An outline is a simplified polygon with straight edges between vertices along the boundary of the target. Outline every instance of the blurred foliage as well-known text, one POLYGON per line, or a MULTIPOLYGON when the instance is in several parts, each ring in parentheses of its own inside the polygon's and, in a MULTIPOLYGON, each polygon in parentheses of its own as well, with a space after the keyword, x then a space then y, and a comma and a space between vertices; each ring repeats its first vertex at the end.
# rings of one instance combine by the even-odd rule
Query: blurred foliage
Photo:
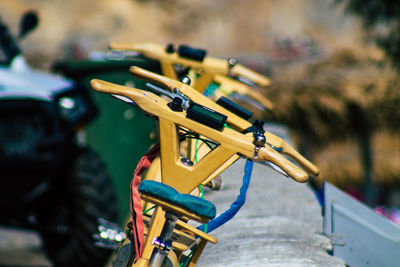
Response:
MULTIPOLYGON (((332 143, 315 153, 313 162, 319 167, 320 171, 319 181, 327 180, 332 183, 343 188, 356 187, 362 186, 363 182, 363 167, 359 159, 359 151, 358 140, 352 139, 332 143)), ((374 183, 382 185, 400 186, 400 181, 399 177, 400 169, 400 134, 386 131, 378 131, 372 135, 372 160, 376 163, 372 171, 372 175, 374 183)))
POLYGON ((321 146, 333 141, 341 140, 368 131, 384 128, 399 132, 400 126, 394 122, 400 120, 400 113, 398 107, 400 99, 400 91, 398 87, 400 80, 399 74, 391 69, 390 64, 385 64, 360 56, 349 50, 342 50, 335 53, 323 60, 310 64, 304 68, 291 68, 284 66, 275 71, 279 73, 269 88, 265 90, 265 95, 276 104, 273 113, 266 114, 267 118, 281 121, 288 125, 294 130, 310 136, 313 141, 314 145, 321 146))
POLYGON ((364 26, 367 30, 372 31, 377 43, 386 53, 393 63, 396 68, 400 71, 400 2, 391 0, 371 0, 367 1, 363 0, 336 0, 337 3, 345 3, 347 11, 360 17, 363 21, 364 26))
POLYGON ((239 58, 242 62, 251 60, 251 66, 262 72, 265 65, 283 56, 286 61, 298 61, 310 56, 329 54, 336 49, 349 48, 370 52, 371 45, 364 42, 364 37, 359 20, 343 14, 342 8, 332 8, 332 0, 294 0, 274 1, 252 0, 209 1, 195 0, 188 1, 160 0, 72 0, 68 1, 54 0, 0 0, 0 16, 9 25, 12 32, 16 32, 21 14, 27 10, 38 10, 40 17, 40 27, 20 43, 28 62, 37 67, 48 68, 50 63, 56 59, 65 58, 86 59, 93 50, 106 50, 109 42, 113 41, 133 43, 138 42, 155 42, 165 44, 172 42, 176 44, 182 43, 209 50, 210 55, 227 58, 234 56, 239 58))
POLYGON ((264 94, 275 103, 275 110, 264 115, 267 120, 275 120, 283 122, 291 128, 300 146, 307 155, 321 170, 320 180, 327 180, 344 188, 350 185, 361 186, 363 181, 363 167, 360 160, 360 146, 363 134, 371 133, 371 139, 372 159, 374 163, 372 175, 375 183, 400 185, 399 175, 400 171, 400 144, 399 140, 400 126, 400 106, 400 74, 392 68, 390 63, 380 60, 375 60, 354 50, 339 50, 328 57, 311 63, 305 66, 290 65, 275 66, 274 70, 276 74, 269 88, 264 89, 264 94))

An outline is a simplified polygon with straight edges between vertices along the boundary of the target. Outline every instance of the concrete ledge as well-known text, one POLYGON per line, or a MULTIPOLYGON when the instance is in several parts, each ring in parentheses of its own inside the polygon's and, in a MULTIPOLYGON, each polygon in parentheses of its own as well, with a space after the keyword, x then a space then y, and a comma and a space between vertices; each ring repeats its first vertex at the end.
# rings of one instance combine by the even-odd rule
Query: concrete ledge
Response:
MULTIPOLYGON (((265 166, 254 164, 253 173, 245 204, 236 216, 230 221, 210 234, 218 238, 218 244, 208 244, 197 266, 310 266, 345 266, 343 261, 329 255, 327 251, 331 249, 330 240, 322 235, 322 220, 321 209, 313 193, 306 184, 299 184, 265 166)), ((222 173, 223 187, 219 192, 208 191, 205 198, 216 205, 218 214, 226 210, 237 197, 242 182, 245 160, 240 160, 222 173)))

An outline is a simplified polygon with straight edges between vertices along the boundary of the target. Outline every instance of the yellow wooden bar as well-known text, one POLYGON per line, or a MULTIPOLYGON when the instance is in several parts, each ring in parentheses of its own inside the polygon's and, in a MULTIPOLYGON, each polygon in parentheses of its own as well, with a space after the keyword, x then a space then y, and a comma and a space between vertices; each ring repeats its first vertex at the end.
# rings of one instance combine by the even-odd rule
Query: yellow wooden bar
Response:
MULTIPOLYGON (((242 154, 249 158, 253 158, 255 147, 252 143, 252 136, 245 135, 232 129, 226 128, 221 131, 216 130, 190 119, 186 118, 186 111, 178 112, 172 111, 167 105, 168 102, 152 93, 134 88, 118 85, 95 79, 91 81, 92 87, 97 91, 110 94, 117 94, 128 98, 135 102, 143 111, 158 117, 160 122, 160 130, 164 133, 160 133, 161 139, 165 133, 172 134, 176 129, 176 125, 180 125, 188 129, 196 132, 218 142, 220 145, 213 151, 208 154, 199 162, 194 166, 186 166, 178 160, 176 155, 167 154, 161 157, 162 163, 162 168, 166 168, 166 172, 173 173, 168 168, 171 168, 175 171, 180 170, 186 170, 185 175, 193 171, 197 167, 201 165, 209 169, 203 173, 210 174, 217 169, 214 169, 209 173, 211 167, 204 162, 210 163, 215 168, 217 165, 206 159, 211 157, 216 161, 221 161, 220 156, 225 158, 223 163, 236 153, 242 154), (171 157, 175 163, 169 167, 164 166, 163 160, 167 160, 172 164, 171 157)), ((301 169, 289 161, 269 146, 264 146, 259 151, 259 156, 257 160, 270 161, 283 169, 290 177, 299 182, 304 182, 308 180, 308 175, 301 169)), ((174 144, 167 146, 172 149, 171 153, 175 153, 178 147, 177 142, 173 140, 174 144)), ((199 183, 195 186, 189 185, 185 182, 184 188, 193 190, 199 183)), ((180 193, 190 193, 186 190, 180 193)), ((167 176, 162 179, 169 179, 167 176)), ((163 176, 165 174, 163 169, 163 176)))
MULTIPOLYGON (((262 87, 268 86, 270 83, 269 79, 263 75, 259 74, 240 64, 237 64, 231 68, 230 67, 227 60, 206 56, 202 62, 187 58, 180 57, 177 52, 167 53, 163 45, 152 43, 138 43, 134 44, 114 43, 109 44, 109 49, 120 50, 131 50, 139 52, 149 58, 157 60, 165 64, 171 64, 169 65, 179 64, 214 74, 220 74, 238 76, 242 76, 258 85, 262 87)), ((168 72, 163 74, 168 75, 168 72)))
MULTIPOLYGON (((227 116, 228 117, 227 121, 230 126, 238 131, 242 131, 252 126, 251 123, 246 120, 227 110, 214 102, 191 87, 178 81, 156 74, 135 66, 134 66, 129 69, 131 74, 136 77, 156 84, 168 90, 172 91, 176 88, 193 101, 208 107, 227 116)), ((315 176, 319 174, 318 168, 300 154, 291 146, 278 136, 276 136, 269 132, 265 132, 267 143, 283 151, 280 152, 291 157, 311 174, 315 176)))

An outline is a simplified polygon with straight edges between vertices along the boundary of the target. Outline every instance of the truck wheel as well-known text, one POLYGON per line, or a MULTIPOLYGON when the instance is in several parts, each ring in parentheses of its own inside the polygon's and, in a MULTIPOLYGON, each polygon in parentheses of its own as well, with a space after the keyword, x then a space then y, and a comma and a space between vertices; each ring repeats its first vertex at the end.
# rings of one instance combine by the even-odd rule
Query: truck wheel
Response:
MULTIPOLYGON (((65 198, 64 205, 55 209, 53 220, 47 222, 51 222, 55 226, 52 231, 46 230, 41 230, 44 246, 48 256, 56 266, 103 266, 107 261, 112 251, 108 249, 96 247, 94 243, 93 234, 98 232, 98 218, 103 218, 109 221, 116 221, 117 217, 117 206, 114 188, 106 169, 104 165, 96 153, 89 150, 83 150, 72 165, 71 172, 67 175, 65 183, 65 189, 59 193, 63 195, 56 198, 65 198)), ((53 215, 47 213, 47 218, 53 215)))

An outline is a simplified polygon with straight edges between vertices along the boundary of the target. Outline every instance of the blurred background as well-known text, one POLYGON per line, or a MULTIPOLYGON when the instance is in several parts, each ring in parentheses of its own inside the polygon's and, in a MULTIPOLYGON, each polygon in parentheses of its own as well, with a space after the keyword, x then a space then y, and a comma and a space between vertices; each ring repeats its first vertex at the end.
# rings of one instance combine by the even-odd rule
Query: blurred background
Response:
POLYGON ((283 122, 291 128, 303 152, 313 159, 322 170, 321 180, 327 179, 343 187, 359 188, 363 186, 363 177, 369 172, 373 182, 391 190, 398 184, 400 168, 400 145, 398 135, 398 116, 399 90, 397 86, 398 74, 394 65, 398 59, 395 49, 397 19, 394 15, 399 6, 388 1, 335 1, 331 0, 239 1, 165 1, 151 0, 43 1, 2 0, 0 4, 2 20, 8 23, 12 31, 16 33, 21 14, 33 8, 40 16, 40 26, 27 38, 20 43, 28 62, 35 67, 46 70, 58 59, 80 60, 87 59, 93 51, 106 51, 110 41, 129 42, 146 42, 186 44, 207 50, 209 55, 224 58, 235 56, 243 64, 271 77, 272 83, 264 92, 276 105, 275 113, 259 114, 267 119, 283 122), (369 167, 364 166, 362 153, 366 155, 369 167), (395 44, 384 43, 386 37, 395 44))
POLYGON ((259 62, 261 66, 274 61, 302 61, 311 57, 326 58, 338 50, 349 49, 361 56, 369 55, 379 59, 383 54, 375 48, 373 40, 367 38, 368 34, 362 30, 362 21, 357 17, 345 14, 343 4, 329 0, 319 1, 315 0, 257 1, 218 1, 218 3, 207 1, 168 1, 148 0, 136 1, 130 0, 70 1, 66 3, 62 1, 18 1, 5 0, 0 4, 3 19, 9 23, 12 29, 16 29, 21 13, 28 9, 36 9, 40 15, 40 28, 26 40, 22 44, 26 55, 35 66, 45 67, 55 59, 76 57, 85 59, 92 50, 105 50, 110 41, 132 42, 183 43, 207 49, 211 55, 222 57, 239 56, 247 57, 259 62))
MULTIPOLYGON (((92 58, 95 51, 106 52, 108 44, 112 41, 133 43, 146 42, 185 44, 208 50, 208 55, 222 58, 235 57, 242 64, 271 78, 271 85, 261 92, 276 104, 274 111, 252 110, 259 116, 270 122, 278 122, 288 127, 299 150, 320 168, 322 174, 310 184, 317 192, 326 179, 399 223, 397 208, 400 204, 400 91, 399 87, 400 45, 399 25, 400 4, 383 0, 267 0, 174 1, 170 0, 72 0, 68 1, 52 0, 1 0, 0 5, 1 20, 9 25, 11 32, 17 32, 20 18, 24 11, 35 9, 41 19, 38 28, 19 44, 29 64, 39 69, 49 72, 56 61, 83 61, 92 58)), ((133 169, 139 158, 155 140, 151 139, 153 123, 133 109, 122 106, 109 107, 114 100, 109 101, 93 95, 101 115, 87 128, 88 140, 104 159, 119 193, 118 204, 128 210, 128 188, 133 169), (138 129, 138 120, 144 126, 138 129)), ((87 75, 79 78, 86 83, 93 76, 87 75)), ((111 80, 116 77, 108 73, 111 80)))

